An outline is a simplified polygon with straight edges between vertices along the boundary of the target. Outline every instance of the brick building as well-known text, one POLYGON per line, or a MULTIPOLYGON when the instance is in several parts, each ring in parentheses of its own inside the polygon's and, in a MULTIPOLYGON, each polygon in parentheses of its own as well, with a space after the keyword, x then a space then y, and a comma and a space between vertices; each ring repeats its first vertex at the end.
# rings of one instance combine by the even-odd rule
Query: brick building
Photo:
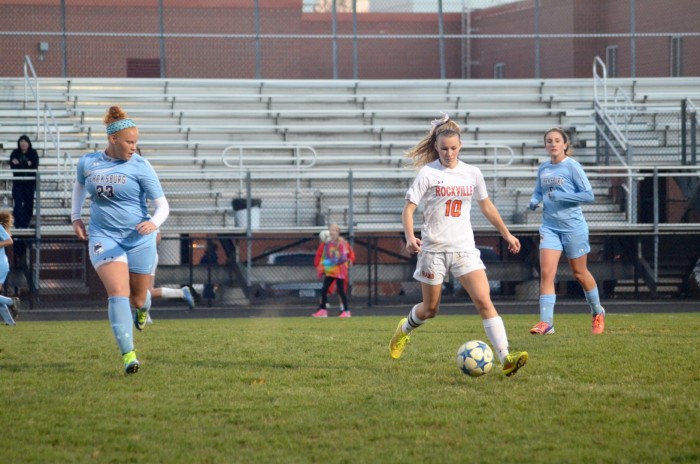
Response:
POLYGON ((95 0, 0 0, 0 45, 3 51, 0 76, 18 76, 24 55, 31 56, 38 75, 75 77, 264 78, 310 79, 343 78, 383 78, 420 79, 441 78, 441 65, 447 78, 533 78, 590 77, 593 56, 607 57, 611 71, 622 78, 632 74, 633 48, 635 76, 700 75, 700 64, 694 57, 700 49, 700 13, 695 0, 635 0, 634 37, 631 33, 630 2, 623 0, 540 0, 537 9, 534 0, 526 0, 472 12, 468 17, 457 12, 442 15, 443 41, 439 38, 440 24, 437 13, 359 13, 355 24, 352 13, 339 13, 334 23, 331 13, 303 13, 302 0, 259 0, 257 12, 253 0, 163 0, 163 13, 161 17, 158 0, 123 0, 115 7, 95 0), (578 37, 565 37, 572 34, 586 34, 578 37), (508 39, 507 34, 521 34, 508 39))

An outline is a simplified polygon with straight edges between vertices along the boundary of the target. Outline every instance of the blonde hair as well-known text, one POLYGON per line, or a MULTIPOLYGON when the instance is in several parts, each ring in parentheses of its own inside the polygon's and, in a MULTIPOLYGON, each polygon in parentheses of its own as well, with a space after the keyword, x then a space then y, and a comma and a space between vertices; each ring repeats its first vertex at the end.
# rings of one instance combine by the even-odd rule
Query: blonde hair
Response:
POLYGON ((573 156, 573 148, 572 150, 570 139, 567 133, 561 128, 557 127, 553 127, 545 132, 543 139, 546 146, 547 135, 552 132, 556 132, 562 136, 564 140, 564 143, 566 143, 567 147, 564 153, 567 156, 573 156))
POLYGON ((435 144, 439 137, 443 137, 458 136, 461 140, 461 128, 457 123, 450 119, 446 114, 443 119, 434 121, 429 133, 412 148, 406 152, 406 156, 412 160, 412 166, 416 168, 420 168, 433 161, 439 158, 439 154, 435 148, 435 144))
POLYGON ((117 106, 111 106, 107 111, 103 119, 103 121, 106 126, 120 120, 129 118, 127 114, 121 107, 117 106))
POLYGON ((9 234, 10 232, 14 221, 12 213, 8 211, 0 211, 0 224, 9 234))

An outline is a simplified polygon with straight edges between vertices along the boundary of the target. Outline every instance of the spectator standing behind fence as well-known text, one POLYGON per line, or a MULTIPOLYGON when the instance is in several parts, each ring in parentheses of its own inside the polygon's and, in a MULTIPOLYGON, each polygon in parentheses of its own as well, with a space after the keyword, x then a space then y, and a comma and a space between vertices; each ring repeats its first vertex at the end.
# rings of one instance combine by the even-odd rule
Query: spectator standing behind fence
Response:
POLYGON ((108 294, 108 314, 113 333, 121 352, 125 373, 131 374, 138 372, 140 364, 135 355, 132 322, 140 332, 145 327, 151 302, 150 288, 152 271, 156 254, 156 232, 169 215, 169 206, 156 173, 148 161, 136 153, 139 132, 134 121, 118 106, 111 106, 104 119, 109 144, 105 150, 84 155, 78 162, 76 180, 74 185, 71 218, 74 231, 81 240, 89 239, 90 259, 108 294), (81 208, 88 193, 91 199, 89 237, 81 218, 81 208), (155 208, 153 215, 149 217, 147 200, 151 201, 155 208), (136 308, 133 320, 130 304, 136 308))
POLYGON ((340 236, 340 228, 337 224, 333 224, 329 227, 330 239, 323 244, 323 250, 320 263, 323 269, 323 274, 324 278, 321 293, 321 301, 317 311, 311 316, 316 317, 324 318, 328 316, 327 305, 327 300, 330 286, 334 282, 342 303, 339 317, 344 318, 348 318, 352 316, 348 306, 345 284, 348 278, 348 263, 351 251, 351 248, 348 242, 340 236))
POLYGON ((33 170, 34 172, 13 172, 13 181, 12 194, 14 202, 13 214, 15 227, 21 229, 28 228, 30 224, 33 214, 35 191, 36 187, 36 171, 39 165, 39 160, 37 152, 32 146, 31 141, 27 135, 21 135, 17 142, 17 149, 13 150, 10 156, 10 167, 14 170, 33 170))
MULTIPOLYGON (((8 259, 6 253, 6 247, 12 245, 13 241, 10 235, 13 221, 12 215, 7 211, 2 211, 0 214, 0 284, 4 285, 6 279, 10 269, 8 259)), ((19 298, 9 298, 0 294, 0 315, 7 325, 15 326, 15 319, 19 311, 19 298)))
POLYGON ((580 203, 591 203, 594 199, 592 188, 580 163, 570 157, 572 153, 569 137, 562 128, 552 128, 544 134, 544 141, 550 160, 541 164, 538 170, 536 183, 529 206, 529 210, 535 210, 542 201, 543 206, 542 223, 539 230, 540 236, 540 320, 529 332, 534 335, 554 335, 553 315, 556 298, 554 281, 562 251, 566 254, 571 269, 575 278, 583 288, 592 316, 592 334, 600 334, 604 332, 605 311, 600 302, 596 281, 587 268, 587 256, 590 251, 588 226, 581 210, 580 203))
MULTIPOLYGON (((324 268, 321 263, 326 243, 330 240, 331 235, 329 230, 324 230, 319 233, 319 239, 321 243, 319 243, 314 260, 314 266, 317 270, 319 278, 324 277, 324 268)), ((336 283, 335 281, 330 284, 327 294, 330 296, 335 292, 338 296, 340 312, 344 311, 345 307, 342 299, 336 289, 336 283)), ((345 264, 348 268, 355 263, 355 253, 351 246, 347 242, 348 256, 348 260, 345 264)), ((349 278, 345 279, 345 293, 347 296, 349 278)), ((330 305, 326 303, 326 310, 330 309, 330 305)))
POLYGON ((499 232, 508 245, 508 249, 514 254, 520 251, 520 241, 511 234, 488 196, 484 179, 480 170, 459 160, 461 145, 460 126, 446 116, 432 122, 430 131, 417 145, 407 152, 415 167, 420 169, 407 193, 402 218, 407 250, 418 257, 414 278, 420 282, 423 300, 412 308, 406 318, 401 319, 390 342, 389 350, 392 358, 398 359, 409 341, 409 334, 438 313, 444 278, 449 271, 455 276, 469 295, 482 319, 483 327, 500 360, 503 373, 511 377, 529 360, 526 352, 509 352, 508 340, 504 324, 491 300, 489 283, 474 238, 470 217, 472 198, 476 199, 482 213, 499 232), (420 201, 424 202, 424 222, 420 239, 415 237, 413 216, 420 201))

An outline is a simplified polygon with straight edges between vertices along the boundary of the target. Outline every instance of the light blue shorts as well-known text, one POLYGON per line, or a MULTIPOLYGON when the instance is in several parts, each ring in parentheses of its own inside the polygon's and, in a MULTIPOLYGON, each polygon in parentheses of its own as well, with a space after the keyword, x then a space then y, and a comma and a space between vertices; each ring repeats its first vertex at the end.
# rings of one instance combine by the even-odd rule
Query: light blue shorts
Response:
POLYGON ((480 258, 480 252, 477 248, 473 250, 462 252, 420 252, 418 256, 417 265, 413 277, 419 281, 431 285, 438 285, 442 284, 447 272, 451 272, 454 277, 457 278, 479 269, 485 269, 486 267, 480 258))
POLYGON ((1 254, 0 267, 0 285, 4 284, 10 270, 9 261, 4 253, 2 256, 1 254))
POLYGON ((568 234, 556 232, 544 227, 540 227, 539 231, 540 235, 540 241, 539 248, 563 251, 568 259, 576 259, 589 253, 591 249, 589 241, 588 232, 582 233, 568 234))
POLYGON ((114 261, 120 261, 128 264, 129 273, 142 274, 151 274, 154 268, 157 250, 156 243, 156 233, 140 236, 134 240, 128 239, 117 240, 100 234, 91 234, 89 240, 89 248, 90 258, 94 268, 96 269, 103 264, 114 261))

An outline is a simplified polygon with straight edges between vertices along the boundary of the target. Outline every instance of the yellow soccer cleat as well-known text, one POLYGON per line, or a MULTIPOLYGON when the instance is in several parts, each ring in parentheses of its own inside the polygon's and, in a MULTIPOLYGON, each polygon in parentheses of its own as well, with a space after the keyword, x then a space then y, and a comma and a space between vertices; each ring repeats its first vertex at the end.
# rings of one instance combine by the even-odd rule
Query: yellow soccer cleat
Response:
POLYGON ((134 374, 138 372, 140 365, 139 361, 136 359, 135 350, 126 353, 122 356, 124 364, 125 374, 134 374))
POLYGON ((403 333, 402 326, 407 320, 407 318, 403 318, 399 323, 394 335, 393 336, 390 343, 390 354, 393 359, 399 359, 405 347, 410 340, 409 336, 403 333))
POLYGON ((143 310, 137 309, 134 314, 134 324, 137 330, 142 331, 145 327, 147 323, 148 319, 148 310, 143 310))
POLYGON ((516 353, 511 353, 506 356, 506 359, 502 366, 502 370, 505 375, 510 376, 514 375, 517 371, 527 363, 528 359, 528 352, 514 352, 516 353))

